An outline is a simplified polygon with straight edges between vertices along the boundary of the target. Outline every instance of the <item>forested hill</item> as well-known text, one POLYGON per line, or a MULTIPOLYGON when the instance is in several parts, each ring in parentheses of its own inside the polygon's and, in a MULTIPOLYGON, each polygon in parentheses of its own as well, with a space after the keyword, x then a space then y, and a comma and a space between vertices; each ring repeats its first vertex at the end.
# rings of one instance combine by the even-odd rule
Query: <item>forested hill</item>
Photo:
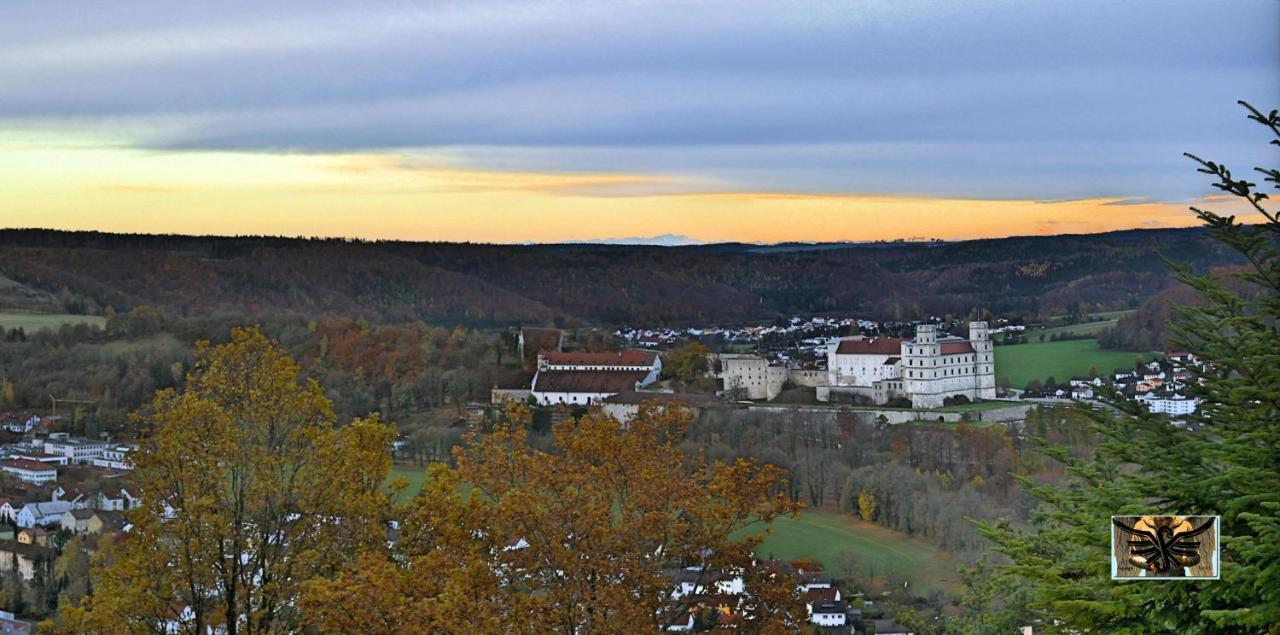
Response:
POLYGON ((285 311, 315 315, 340 314, 380 321, 422 320, 480 325, 566 321, 612 324, 727 323, 804 313, 851 312, 882 319, 903 319, 925 314, 963 314, 977 307, 1004 313, 1129 308, 1171 285, 1162 254, 1199 270, 1238 262, 1197 228, 946 242, 758 246, 746 244, 670 247, 573 244, 524 246, 452 243, 377 242, 251 237, 183 237, 30 230, 0 230, 0 284, 21 286, 25 294, 0 294, 0 308, 19 308, 20 299, 40 295, 77 312, 98 313, 149 304, 178 315, 236 312, 285 311))

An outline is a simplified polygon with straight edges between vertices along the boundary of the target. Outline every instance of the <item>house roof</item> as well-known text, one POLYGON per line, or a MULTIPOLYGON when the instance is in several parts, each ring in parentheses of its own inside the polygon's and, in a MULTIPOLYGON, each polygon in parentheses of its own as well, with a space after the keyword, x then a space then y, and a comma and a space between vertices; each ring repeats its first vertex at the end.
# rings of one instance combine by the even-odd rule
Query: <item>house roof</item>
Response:
POLYGON ((942 355, 973 353, 974 349, 969 341, 953 341, 951 342, 941 342, 940 347, 940 351, 942 355))
POLYGON ((603 403, 635 405, 648 402, 654 402, 662 405, 677 404, 692 407, 701 406, 716 400, 712 395, 686 394, 680 394, 626 390, 604 399, 603 403))
POLYGON ((832 602, 836 601, 837 589, 833 587, 820 587, 809 589, 805 594, 806 602, 813 604, 832 602))
POLYGON ((827 601, 813 604, 813 614, 846 614, 848 607, 844 601, 827 601))
POLYGON ((96 514, 95 510, 87 509, 72 509, 68 511, 76 520, 87 520, 96 514))
POLYGON ((876 337, 877 338, 842 339, 836 349, 836 354, 860 355, 868 355, 872 354, 881 355, 893 355, 901 353, 901 344, 906 342, 906 338, 876 337))
POLYGON ((39 502, 30 502, 24 505, 21 511, 31 509, 33 514, 37 514, 43 516, 50 514, 61 514, 72 507, 72 503, 64 501, 41 501, 39 502))
POLYGON ((549 351, 544 354, 547 362, 553 365, 587 365, 652 367, 658 356, 657 352, 648 350, 629 349, 620 351, 592 352, 569 352, 549 351))
POLYGON ((18 458, 0 462, 0 466, 8 468, 34 472, 37 471, 56 471, 56 467, 48 463, 27 459, 18 458))
POLYGON ((536 374, 532 390, 538 392, 595 393, 618 393, 629 390, 635 390, 636 384, 647 377, 648 373, 644 371, 552 371, 542 370, 536 374))
POLYGON ((894 356, 892 357, 888 357, 881 365, 894 365, 900 363, 900 357, 894 356))

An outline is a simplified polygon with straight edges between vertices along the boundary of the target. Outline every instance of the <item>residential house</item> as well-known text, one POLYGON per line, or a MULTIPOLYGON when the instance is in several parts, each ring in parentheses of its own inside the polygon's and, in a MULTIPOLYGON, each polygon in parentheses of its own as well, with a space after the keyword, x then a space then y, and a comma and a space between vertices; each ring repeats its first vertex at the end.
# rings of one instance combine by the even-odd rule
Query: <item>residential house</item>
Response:
POLYGON ((83 509, 68 509, 62 516, 60 520, 60 525, 63 530, 76 534, 83 534, 88 533, 88 521, 97 513, 93 510, 83 509))
POLYGON ((676 583, 672 593, 673 599, 677 599, 690 595, 704 595, 711 593, 722 595, 741 595, 745 589, 745 582, 741 575, 704 570, 701 566, 690 566, 682 569, 669 570, 664 573, 676 583))
POLYGON ((41 422, 41 417, 28 413, 4 413, 0 415, 0 428, 13 433, 20 434, 25 434, 29 432, 41 422))
POLYGON ((64 501, 29 502, 21 508, 16 516, 16 525, 25 528, 43 526, 60 523, 62 514, 73 508, 72 504, 64 501))
POLYGON ((842 599, 839 589, 829 586, 827 587, 815 587, 805 591, 805 599, 806 607, 811 623, 821 626, 842 626, 846 624, 848 608, 846 603, 842 599))
POLYGON ((846 626, 848 613, 847 603, 843 601, 829 601, 827 602, 819 602, 812 605, 810 619, 813 624, 825 627, 841 627, 846 626))
POLYGON ((801 593, 807 593, 812 590, 832 587, 832 578, 828 572, 820 570, 799 570, 796 572, 800 585, 799 585, 801 593))
POLYGON ((97 497, 96 509, 108 511, 124 511, 141 506, 141 499, 128 489, 128 484, 118 482, 113 479, 103 482, 97 497))
POLYGON ((11 523, 15 521, 18 512, 25 503, 25 501, 12 497, 6 496, 0 498, 0 520, 11 523))
POLYGON ((48 546, 48 532, 42 528, 36 527, 22 529, 18 531, 16 538, 19 543, 42 546, 48 546))
POLYGON ((26 459, 11 459, 0 463, 0 471, 16 476, 21 481, 37 485, 42 485, 49 482, 57 481, 57 467, 48 463, 26 459))
POLYGON ((52 500, 70 502, 76 509, 86 509, 94 507, 97 498, 92 493, 89 486, 84 484, 69 484, 56 486, 50 495, 52 500))
POLYGON ((1073 386, 1071 389, 1071 398, 1077 400, 1085 400, 1094 399, 1095 394, 1091 386, 1085 385, 1073 386))
POLYGON ((669 632, 689 632, 693 631, 695 624, 695 616, 692 611, 686 611, 678 618, 674 622, 667 626, 665 630, 669 632))

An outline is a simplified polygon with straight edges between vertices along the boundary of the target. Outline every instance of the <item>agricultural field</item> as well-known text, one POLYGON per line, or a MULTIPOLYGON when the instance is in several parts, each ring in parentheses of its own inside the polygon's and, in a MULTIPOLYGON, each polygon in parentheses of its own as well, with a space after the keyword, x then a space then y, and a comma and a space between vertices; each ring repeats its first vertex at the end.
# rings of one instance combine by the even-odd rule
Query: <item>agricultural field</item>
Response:
POLYGON ((843 577, 842 563, 851 557, 854 563, 854 576, 861 579, 888 577, 894 580, 910 579, 912 583, 929 590, 954 587, 959 579, 955 564, 947 553, 904 534, 840 513, 823 510, 805 510, 797 519, 783 518, 775 521, 772 534, 756 549, 759 555, 790 560, 806 558, 820 562, 836 577, 843 577))
MULTIPOLYGON (((822 510, 806 510, 797 519, 783 518, 775 521, 772 532, 757 550, 758 555, 792 560, 805 558, 820 562, 837 577, 844 574, 839 570, 850 554, 857 564, 854 569, 858 577, 888 577, 895 580, 906 578, 926 589, 949 588, 958 583, 958 576, 948 554, 929 545, 898 532, 839 513, 822 510)), ((425 469, 410 466, 394 466, 388 480, 402 477, 410 482, 402 498, 417 492, 425 480, 425 469)), ((749 531, 757 532, 761 528, 753 527, 749 531)))
POLYGON ((1024 388, 1030 379, 1044 380, 1053 376, 1060 384, 1077 375, 1086 375, 1091 367, 1096 367, 1101 373, 1106 374, 1117 368, 1132 369, 1136 358, 1151 359, 1151 354, 1104 350, 1100 349, 1095 339, 1086 339, 1012 345, 996 345, 995 356, 997 382, 1001 378, 1008 378, 1013 388, 1024 388))
POLYGON ((84 315, 31 313, 12 311, 0 311, 0 327, 12 329, 21 327, 25 332, 32 333, 43 328, 56 329, 65 324, 76 324, 83 323, 100 326, 105 325, 107 319, 101 316, 84 315))

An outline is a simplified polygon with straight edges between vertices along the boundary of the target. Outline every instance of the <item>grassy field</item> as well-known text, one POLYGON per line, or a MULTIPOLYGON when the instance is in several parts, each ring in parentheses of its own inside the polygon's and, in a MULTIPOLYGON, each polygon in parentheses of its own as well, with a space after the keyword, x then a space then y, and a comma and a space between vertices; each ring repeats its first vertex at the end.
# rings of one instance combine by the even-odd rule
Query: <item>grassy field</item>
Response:
POLYGON ((105 325, 106 318, 99 316, 63 314, 47 314, 0 311, 0 327, 12 329, 20 327, 29 332, 35 332, 42 328, 56 329, 65 324, 73 324, 84 323, 101 326, 105 325))
POLYGON ((1096 321, 1065 325, 1051 326, 1041 329, 1032 330, 1021 333, 1002 334, 995 340, 998 342, 1007 340, 1011 336, 1024 336, 1028 342, 1034 343, 1044 341, 1049 341, 1052 337, 1061 335, 1092 336, 1104 330, 1115 326, 1121 317, 1134 312, 1132 309, 1122 311, 1114 311, 1091 314, 1090 318, 1101 318, 1096 321))
POLYGON ((1043 381, 1052 375, 1060 384, 1077 375, 1085 375, 1092 366, 1104 374, 1118 368, 1130 369, 1134 365, 1135 357, 1150 359, 1151 355, 1129 352, 1111 351, 1098 348, 1096 340, 1089 339, 1012 345, 999 345, 995 347, 996 378, 1007 377, 1014 388, 1023 388, 1032 377, 1043 381))
MULTIPOLYGON (((954 564, 946 553, 903 534, 869 523, 865 523, 851 516, 823 510, 807 510, 797 519, 784 518, 774 522, 772 533, 757 551, 760 555, 792 560, 805 558, 821 562, 836 575, 840 575, 839 567, 845 553, 850 552, 859 563, 859 575, 887 576, 897 579, 908 576, 924 589, 949 588, 958 582, 954 564)), ((422 486, 425 476, 424 469, 408 466, 394 466, 388 481, 401 476, 410 482, 406 494, 416 493, 422 486)), ((753 527, 749 531, 758 532, 761 528, 753 527)))
POLYGON ((775 521, 772 534, 762 543, 757 553, 763 556, 792 560, 806 558, 821 562, 834 575, 842 575, 840 568, 845 552, 851 553, 858 564, 856 570, 859 577, 870 574, 900 579, 907 575, 918 585, 926 589, 953 587, 958 581, 955 565, 946 553, 901 533, 839 513, 822 510, 807 510, 796 519, 784 518, 775 521))

